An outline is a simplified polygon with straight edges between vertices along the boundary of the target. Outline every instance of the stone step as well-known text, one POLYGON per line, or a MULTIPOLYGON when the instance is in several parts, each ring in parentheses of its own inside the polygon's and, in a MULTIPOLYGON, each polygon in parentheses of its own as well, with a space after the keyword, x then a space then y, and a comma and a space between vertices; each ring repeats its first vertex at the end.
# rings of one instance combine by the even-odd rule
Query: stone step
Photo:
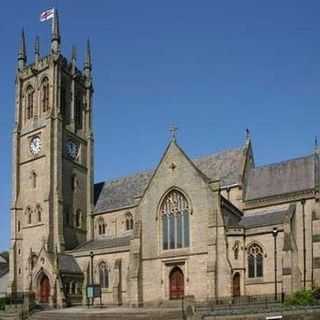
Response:
POLYGON ((18 320, 19 318, 19 313, 7 312, 0 312, 0 320, 18 320))

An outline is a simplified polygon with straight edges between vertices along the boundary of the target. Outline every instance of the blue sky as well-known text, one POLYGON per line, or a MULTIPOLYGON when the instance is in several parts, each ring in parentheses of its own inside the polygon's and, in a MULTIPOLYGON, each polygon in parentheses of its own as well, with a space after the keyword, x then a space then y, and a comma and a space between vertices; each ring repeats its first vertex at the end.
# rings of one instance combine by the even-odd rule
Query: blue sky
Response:
POLYGON ((0 162, 0 250, 6 249, 9 243, 10 168, 11 146, 10 136, 13 125, 14 107, 14 83, 18 41, 21 29, 25 27, 29 61, 33 61, 33 41, 36 35, 40 35, 42 55, 47 54, 50 40, 50 23, 39 23, 39 15, 42 10, 55 6, 59 9, 61 25, 63 55, 70 57, 72 43, 78 48, 78 64, 82 67, 85 42, 89 36, 92 44, 95 91, 94 104, 96 181, 126 175, 139 170, 151 168, 157 164, 169 140, 169 127, 174 123, 178 128, 178 142, 190 156, 194 157, 243 145, 245 128, 250 128, 253 141, 255 160, 258 165, 284 160, 313 152, 314 135, 320 135, 319 121, 320 111, 320 1, 214 1, 210 0, 192 1, 188 0, 84 1, 37 1, 33 0, 23 1, 0 1, 0 50, 1 54, 0 83, 0 162))

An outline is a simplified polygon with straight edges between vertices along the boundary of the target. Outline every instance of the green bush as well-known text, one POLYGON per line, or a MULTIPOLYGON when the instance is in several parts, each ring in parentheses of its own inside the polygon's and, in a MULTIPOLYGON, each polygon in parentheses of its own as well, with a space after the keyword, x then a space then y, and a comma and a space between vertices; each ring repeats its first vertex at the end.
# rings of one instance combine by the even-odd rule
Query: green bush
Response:
POLYGON ((6 298, 0 298, 0 310, 4 310, 5 308, 6 302, 6 298))
POLYGON ((290 295, 286 298, 285 303, 287 305, 301 305, 299 306, 313 305, 316 303, 316 299, 315 298, 312 290, 300 290, 290 295))

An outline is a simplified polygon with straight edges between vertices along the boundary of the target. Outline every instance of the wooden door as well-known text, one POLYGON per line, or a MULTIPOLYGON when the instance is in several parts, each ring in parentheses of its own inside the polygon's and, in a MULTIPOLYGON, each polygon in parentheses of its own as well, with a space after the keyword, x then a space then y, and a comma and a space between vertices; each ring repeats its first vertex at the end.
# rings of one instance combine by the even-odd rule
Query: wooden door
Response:
POLYGON ((170 284, 170 299, 178 299, 184 296, 184 277, 183 273, 180 268, 176 267, 171 271, 169 280, 170 284))
POLYGON ((40 302, 43 303, 48 303, 49 301, 50 289, 50 285, 49 280, 47 276, 43 276, 43 277, 40 282, 40 302))
POLYGON ((233 296, 235 297, 239 297, 240 295, 240 275, 237 271, 233 277, 233 296))

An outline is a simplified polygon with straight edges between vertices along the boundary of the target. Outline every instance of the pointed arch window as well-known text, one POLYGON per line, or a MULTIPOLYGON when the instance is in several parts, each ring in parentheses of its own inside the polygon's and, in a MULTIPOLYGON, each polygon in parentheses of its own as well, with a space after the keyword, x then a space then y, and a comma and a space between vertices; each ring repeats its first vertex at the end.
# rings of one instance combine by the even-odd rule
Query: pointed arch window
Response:
POLYGON ((134 222, 132 214, 129 211, 126 215, 126 230, 132 230, 134 225, 134 222))
POLYGON ((75 191, 77 187, 77 178, 76 174, 73 174, 71 180, 71 187, 72 191, 75 191))
POLYGON ((35 171, 33 171, 31 175, 32 177, 32 186, 34 189, 37 188, 37 175, 35 171))
POLYGON ((75 121, 76 129, 82 129, 83 116, 82 115, 82 102, 80 98, 77 98, 75 104, 75 121))
POLYGON ((77 228, 81 228, 82 222, 81 224, 82 217, 82 213, 80 209, 79 208, 76 212, 75 219, 75 225, 77 228))
POLYGON ((99 266, 99 283, 102 289, 103 288, 109 288, 109 271, 105 262, 101 262, 99 266))
POLYGON ((253 244, 249 246, 248 251, 248 277, 251 278, 256 278, 263 277, 263 251, 261 247, 257 244, 253 244))
POLYGON ((26 216, 26 220, 27 224, 30 224, 28 225, 32 224, 32 211, 30 207, 27 207, 25 214, 26 216))
POLYGON ((180 248, 189 247, 189 225, 190 207, 188 201, 184 195, 177 190, 172 190, 166 195, 161 204, 160 209, 160 214, 162 218, 162 244, 164 250, 171 249, 175 249, 180 248))
POLYGON ((32 253, 30 259, 31 266, 31 270, 34 268, 38 260, 38 256, 34 253, 32 253))
POLYGON ((41 98, 42 108, 43 112, 47 112, 49 109, 49 81, 47 77, 45 77, 42 82, 41 89, 41 98))
POLYGON ((98 220, 98 224, 97 222, 98 228, 98 234, 101 235, 105 234, 106 232, 106 226, 103 218, 101 216, 98 220))
POLYGON ((39 223, 42 221, 42 210, 40 205, 37 205, 36 209, 37 219, 39 223))
POLYGON ((32 86, 29 86, 26 91, 26 117, 28 120, 32 118, 33 118, 34 106, 34 90, 32 86))

